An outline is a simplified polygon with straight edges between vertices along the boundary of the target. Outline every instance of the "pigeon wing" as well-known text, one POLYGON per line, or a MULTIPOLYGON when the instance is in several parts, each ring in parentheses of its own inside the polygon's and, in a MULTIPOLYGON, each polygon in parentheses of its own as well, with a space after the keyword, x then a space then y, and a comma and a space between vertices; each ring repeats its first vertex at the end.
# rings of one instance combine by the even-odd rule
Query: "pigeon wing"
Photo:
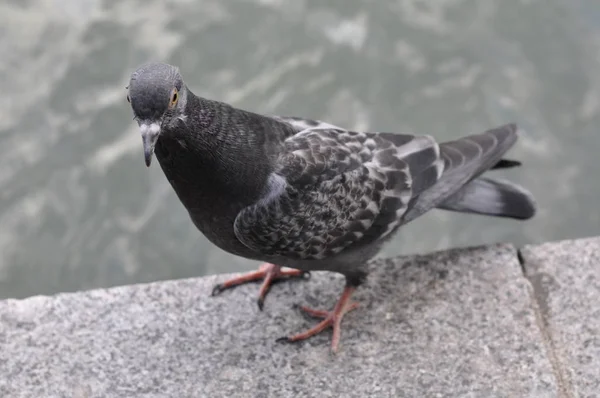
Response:
POLYGON ((285 141, 285 149, 278 159, 276 171, 270 176, 265 192, 261 199, 238 214, 234 224, 236 237, 248 247, 262 254, 302 259, 323 259, 341 252, 352 245, 383 238, 400 225, 403 214, 407 211, 412 198, 434 185, 442 174, 444 167, 438 144, 431 137, 388 133, 360 133, 332 128, 322 129, 305 129, 285 141))

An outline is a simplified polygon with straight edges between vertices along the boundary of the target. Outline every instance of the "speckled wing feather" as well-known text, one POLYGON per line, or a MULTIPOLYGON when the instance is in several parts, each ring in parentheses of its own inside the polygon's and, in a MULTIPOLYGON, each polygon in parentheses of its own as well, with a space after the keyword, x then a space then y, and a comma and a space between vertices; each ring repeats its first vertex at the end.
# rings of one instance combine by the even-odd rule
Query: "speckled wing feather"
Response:
POLYGON ((444 161, 440 156, 439 147, 432 137, 385 133, 357 133, 334 128, 313 129, 309 127, 284 141, 285 149, 278 160, 277 169, 271 176, 264 196, 255 204, 241 211, 235 222, 235 233, 239 240, 252 249, 262 254, 302 259, 322 259, 336 254, 367 237, 371 240, 383 238, 397 227, 412 198, 434 185, 443 172, 444 161))

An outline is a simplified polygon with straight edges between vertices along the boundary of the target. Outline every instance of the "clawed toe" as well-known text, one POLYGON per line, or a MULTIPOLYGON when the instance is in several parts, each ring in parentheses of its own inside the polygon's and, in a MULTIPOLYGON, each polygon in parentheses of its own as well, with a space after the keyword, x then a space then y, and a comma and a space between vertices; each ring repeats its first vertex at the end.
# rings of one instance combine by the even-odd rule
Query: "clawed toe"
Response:
POLYGON ((308 307, 296 305, 294 307, 299 309, 304 313, 313 317, 322 319, 317 325, 304 332, 295 335, 277 338, 275 342, 284 342, 289 343, 302 341, 319 334, 329 327, 333 328, 333 334, 331 348, 333 353, 337 353, 341 332, 341 321, 346 313, 358 308, 358 303, 350 302, 350 298, 355 287, 346 287, 333 311, 314 310, 308 307))
POLYGON ((211 294, 212 297, 219 295, 224 289, 222 284, 216 284, 213 288, 211 294))
POLYGON ((263 280, 258 296, 257 303, 259 310, 263 310, 266 296, 272 284, 284 280, 291 278, 297 278, 310 279, 311 275, 310 272, 293 269, 283 269, 276 264, 265 263, 260 266, 258 270, 235 277, 215 285, 212 290, 211 296, 217 296, 225 290, 244 284, 263 280))

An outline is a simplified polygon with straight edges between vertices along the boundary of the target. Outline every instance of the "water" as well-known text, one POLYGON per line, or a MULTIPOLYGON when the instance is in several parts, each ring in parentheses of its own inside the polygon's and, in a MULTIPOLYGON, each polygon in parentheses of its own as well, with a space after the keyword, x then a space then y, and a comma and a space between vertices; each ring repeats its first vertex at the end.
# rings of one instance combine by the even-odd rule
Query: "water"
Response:
POLYGON ((525 162, 523 169, 506 171, 505 175, 529 187, 541 206, 537 217, 527 223, 435 211, 405 227, 382 255, 387 256, 502 241, 520 244, 600 234, 600 161, 600 2, 579 0, 421 0, 320 2, 303 0, 154 0, 3 0, 0 7, 0 299, 251 269, 258 264, 229 255, 211 245, 193 226, 156 163, 149 170, 144 166, 141 140, 124 96, 129 74, 141 63, 155 59, 177 64, 195 93, 254 111, 319 118, 349 128, 430 133, 445 140, 512 121, 517 121, 526 132, 510 155, 525 162))

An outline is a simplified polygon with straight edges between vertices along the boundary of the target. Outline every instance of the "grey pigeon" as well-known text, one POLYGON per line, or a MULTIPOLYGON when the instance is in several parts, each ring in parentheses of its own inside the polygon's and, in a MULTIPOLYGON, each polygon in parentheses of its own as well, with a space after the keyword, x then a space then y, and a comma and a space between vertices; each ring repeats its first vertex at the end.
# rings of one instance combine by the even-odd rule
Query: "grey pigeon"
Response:
POLYGON ((345 276, 346 286, 335 308, 330 312, 301 307, 309 314, 323 319, 317 326, 303 333, 279 339, 290 342, 302 340, 317 334, 329 327, 333 327, 332 350, 336 352, 340 338, 340 323, 345 313, 358 307, 350 299, 353 291, 364 281, 368 271, 367 263, 401 226, 435 208, 453 211, 527 220, 535 214, 535 203, 530 193, 511 182, 481 177, 489 169, 519 166, 519 162, 501 158, 517 140, 516 124, 509 124, 449 142, 437 143, 431 136, 421 135, 350 131, 327 123, 300 118, 263 115, 235 108, 224 103, 198 97, 186 86, 177 68, 167 64, 153 63, 141 66, 131 76, 127 96, 141 131, 146 165, 150 166, 153 154, 196 227, 215 245, 232 254, 265 262, 258 271, 216 285, 213 295, 227 288, 250 281, 263 280, 258 302, 261 309, 270 284, 277 279, 304 275, 313 270, 333 271, 345 276))

